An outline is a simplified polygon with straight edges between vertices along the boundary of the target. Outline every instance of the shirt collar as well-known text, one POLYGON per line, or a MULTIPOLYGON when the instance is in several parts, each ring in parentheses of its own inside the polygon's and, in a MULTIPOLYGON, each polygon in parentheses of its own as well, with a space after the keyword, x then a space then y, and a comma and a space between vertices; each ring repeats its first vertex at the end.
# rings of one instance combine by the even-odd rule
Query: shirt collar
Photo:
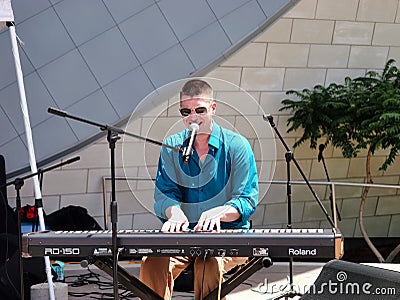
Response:
POLYGON ((213 126, 211 134, 209 140, 208 144, 216 148, 217 149, 219 149, 220 143, 221 127, 218 125, 213 121, 213 126))

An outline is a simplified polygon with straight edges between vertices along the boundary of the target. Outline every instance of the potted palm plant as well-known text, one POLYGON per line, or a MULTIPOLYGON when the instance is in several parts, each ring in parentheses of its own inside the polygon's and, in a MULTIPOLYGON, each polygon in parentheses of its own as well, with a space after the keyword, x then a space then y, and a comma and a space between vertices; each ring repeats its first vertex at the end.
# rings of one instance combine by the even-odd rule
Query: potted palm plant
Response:
MULTIPOLYGON (((341 149, 343 157, 347 158, 356 157, 361 150, 367 151, 365 166, 366 183, 373 183, 371 172, 371 160, 376 150, 388 150, 388 155, 379 170, 385 170, 393 163, 400 148, 400 71, 395 65, 395 60, 389 60, 381 73, 374 71, 367 72, 365 76, 353 79, 346 77, 343 84, 332 83, 326 87, 318 85, 313 88, 300 91, 291 90, 286 92, 293 98, 283 100, 281 111, 290 111, 291 116, 288 120, 288 132, 303 129, 302 136, 293 144, 294 148, 307 141, 310 141, 310 148, 316 148, 318 142, 322 140, 325 146, 329 144, 336 148, 341 149)), ((363 211, 370 187, 364 187, 359 212, 359 224, 361 233, 370 248, 380 262, 391 262, 400 250, 400 244, 385 259, 369 238, 363 223, 363 211)))

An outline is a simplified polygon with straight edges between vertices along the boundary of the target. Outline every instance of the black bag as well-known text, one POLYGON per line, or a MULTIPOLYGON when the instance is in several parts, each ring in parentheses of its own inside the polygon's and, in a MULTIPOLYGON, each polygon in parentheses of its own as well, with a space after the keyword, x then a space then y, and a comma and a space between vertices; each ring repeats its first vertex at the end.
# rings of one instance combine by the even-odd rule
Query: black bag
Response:
POLYGON ((87 209, 83 207, 70 205, 52 213, 47 216, 47 226, 52 230, 68 230, 72 231, 81 230, 102 230, 102 228, 96 221, 93 217, 88 214, 87 209))

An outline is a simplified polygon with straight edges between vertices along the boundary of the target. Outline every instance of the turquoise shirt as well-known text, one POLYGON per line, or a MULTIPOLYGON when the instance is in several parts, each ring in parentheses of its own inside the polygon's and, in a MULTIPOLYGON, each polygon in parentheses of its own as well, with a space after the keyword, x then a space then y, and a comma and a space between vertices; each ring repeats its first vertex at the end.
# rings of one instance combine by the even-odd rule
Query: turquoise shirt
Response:
MULTIPOLYGON (((249 218, 254 212, 258 203, 258 178, 254 155, 248 142, 243 136, 221 127, 213 121, 213 129, 208 143, 209 151, 204 163, 200 162, 198 154, 195 149, 188 164, 183 163, 182 154, 169 148, 163 147, 160 155, 154 196, 155 200, 154 208, 157 215, 162 221, 166 220, 165 210, 170 206, 180 206, 190 222, 190 228, 194 227, 203 212, 216 206, 227 205, 235 207, 242 216, 238 220, 228 223, 221 222, 221 229, 236 228, 249 228, 249 218)), ((168 137, 164 142, 165 144, 178 147, 187 145, 190 133, 188 129, 168 137)))

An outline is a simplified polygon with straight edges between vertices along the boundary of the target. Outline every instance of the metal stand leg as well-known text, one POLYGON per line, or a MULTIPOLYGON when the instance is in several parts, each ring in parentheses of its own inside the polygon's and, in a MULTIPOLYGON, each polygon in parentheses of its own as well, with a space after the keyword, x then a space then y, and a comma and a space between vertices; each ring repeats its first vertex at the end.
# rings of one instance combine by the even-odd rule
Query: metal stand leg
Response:
MULTIPOLYGON (((221 297, 224 297, 252 275, 263 267, 269 268, 273 264, 271 259, 268 257, 253 257, 221 285, 221 297)), ((143 300, 162 300, 163 298, 156 294, 153 290, 127 271, 124 267, 119 266, 117 271, 118 275, 118 282, 123 285, 127 289, 143 300)), ((95 256, 88 258, 88 262, 97 266, 97 267, 111 276, 113 275, 113 260, 107 257, 98 257, 95 256)), ((205 297, 204 300, 210 300, 217 299, 218 293, 218 288, 216 288, 205 297)))
MULTIPOLYGON (((133 292, 137 296, 143 300, 162 300, 163 298, 156 294, 153 290, 143 283, 138 279, 127 271, 127 270, 120 266, 119 265, 117 272, 118 278, 118 282, 121 284, 127 289, 133 292)), ((113 260, 107 257, 94 257, 89 257, 88 261, 93 264, 111 276, 113 275, 113 260)))
MULTIPOLYGON (((272 260, 268 257, 253 257, 242 267, 235 273, 225 281, 221 284, 221 298, 225 296, 247 279, 253 274, 259 270, 264 267, 268 268, 273 264, 272 260)), ((218 287, 210 292, 203 300, 209 300, 218 299, 218 287)))

